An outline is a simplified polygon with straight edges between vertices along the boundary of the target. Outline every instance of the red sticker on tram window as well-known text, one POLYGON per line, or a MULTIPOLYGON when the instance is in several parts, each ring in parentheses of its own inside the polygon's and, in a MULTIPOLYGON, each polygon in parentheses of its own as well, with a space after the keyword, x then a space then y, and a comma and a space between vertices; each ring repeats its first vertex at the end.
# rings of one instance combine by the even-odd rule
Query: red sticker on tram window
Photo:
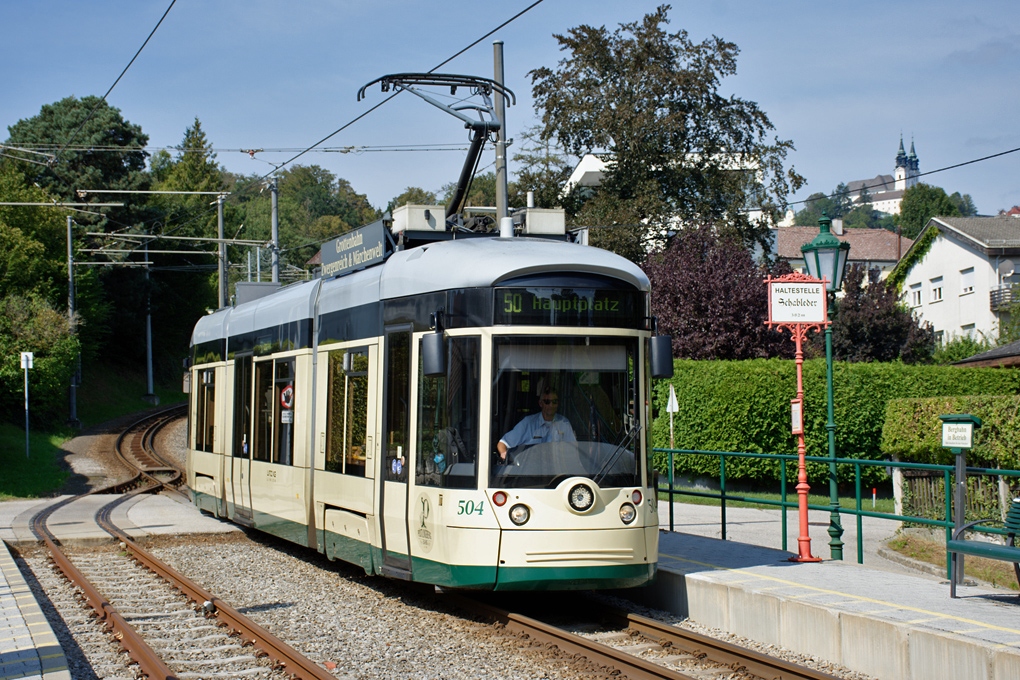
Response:
POLYGON ((288 385, 282 389, 280 395, 280 400, 281 406, 285 409, 289 409, 293 408, 294 398, 294 390, 293 385, 288 385))

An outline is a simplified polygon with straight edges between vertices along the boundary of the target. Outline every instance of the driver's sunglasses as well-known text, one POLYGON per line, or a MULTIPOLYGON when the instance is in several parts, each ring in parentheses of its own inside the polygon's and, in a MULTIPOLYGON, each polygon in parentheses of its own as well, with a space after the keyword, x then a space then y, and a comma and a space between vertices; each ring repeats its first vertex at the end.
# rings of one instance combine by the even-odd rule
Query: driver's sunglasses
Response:
POLYGON ((545 399, 541 402, 545 405, 558 405, 559 401, 558 399, 552 400, 554 399, 545 399))

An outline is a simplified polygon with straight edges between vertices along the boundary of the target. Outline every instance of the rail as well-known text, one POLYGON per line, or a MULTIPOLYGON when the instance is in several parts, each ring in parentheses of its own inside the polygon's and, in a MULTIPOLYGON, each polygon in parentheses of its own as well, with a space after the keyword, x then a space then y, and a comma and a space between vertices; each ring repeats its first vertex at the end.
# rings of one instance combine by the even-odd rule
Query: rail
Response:
MULTIPOLYGON (((726 541, 726 508, 728 500, 781 509, 782 550, 787 550, 787 510, 799 508, 796 494, 789 494, 787 468, 791 462, 795 468, 799 457, 795 454, 783 454, 656 448, 652 452, 667 454, 668 468, 659 475, 667 480, 667 487, 658 486, 659 498, 664 494, 669 498, 669 531, 675 531, 674 499, 679 496, 699 497, 719 500, 720 506, 721 536, 726 541), (726 461, 733 458, 763 459, 775 462, 779 467, 780 500, 756 498, 727 492, 726 461), (675 488, 675 460, 677 455, 713 456, 719 458, 719 493, 675 488), (793 496, 793 500, 787 500, 788 496, 793 496)), ((839 508, 838 513, 855 516, 857 535, 857 562, 863 565, 863 517, 870 517, 926 526, 944 528, 947 542, 951 540, 954 526, 952 506, 954 466, 910 462, 806 456, 804 461, 825 464, 835 462, 838 471, 841 466, 850 466, 854 469, 855 491, 855 508, 839 508), (864 509, 862 501, 862 469, 868 467, 910 469, 941 473, 944 481, 944 519, 939 519, 868 510, 864 509)), ((1020 478, 1020 471, 967 466, 965 475, 982 475, 1020 478)), ((1007 530, 997 527, 974 527, 976 532, 1006 536, 1007 530)), ((946 550, 946 578, 952 578, 951 554, 946 550)), ((832 510, 830 505, 809 504, 808 509, 828 512, 832 510)))

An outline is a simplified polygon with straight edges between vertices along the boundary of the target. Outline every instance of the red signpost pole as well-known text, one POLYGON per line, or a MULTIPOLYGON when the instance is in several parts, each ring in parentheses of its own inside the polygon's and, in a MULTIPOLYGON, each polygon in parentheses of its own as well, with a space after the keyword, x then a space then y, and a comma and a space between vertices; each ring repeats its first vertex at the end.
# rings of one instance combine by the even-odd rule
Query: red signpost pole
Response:
MULTIPOLYGON (((821 330, 827 323, 824 281, 798 273, 794 273, 777 278, 767 277, 766 282, 769 292, 769 314, 766 324, 779 329, 787 328, 795 341, 795 356, 797 387, 796 405, 798 409, 803 409, 803 342, 810 330, 821 330)), ((802 423, 794 422, 794 432, 797 437, 798 469, 796 490, 798 497, 799 522, 798 555, 790 558, 791 562, 820 562, 821 558, 812 556, 808 512, 808 494, 810 487, 807 480, 806 463, 806 449, 802 423)), ((802 410, 797 414, 802 417, 802 410)))
MULTIPOLYGON (((809 533, 808 500, 808 494, 810 487, 807 480, 806 463, 805 459, 806 451, 804 435, 802 427, 797 435, 798 470, 796 490, 798 497, 799 522, 798 555, 789 559, 798 562, 820 562, 821 558, 814 557, 811 553, 811 539, 809 533)), ((802 344, 811 326, 803 324, 794 324, 790 328, 795 344, 795 358, 797 381, 797 398, 802 404, 804 395, 802 375, 803 357, 802 344)))

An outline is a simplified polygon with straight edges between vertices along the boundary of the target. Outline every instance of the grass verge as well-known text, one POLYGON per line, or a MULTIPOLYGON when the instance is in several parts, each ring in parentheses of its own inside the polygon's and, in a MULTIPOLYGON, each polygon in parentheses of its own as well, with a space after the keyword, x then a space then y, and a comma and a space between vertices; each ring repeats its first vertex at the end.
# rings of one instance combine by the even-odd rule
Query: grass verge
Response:
MULTIPOLYGON (((18 498, 35 498, 50 495, 59 490, 69 475, 61 447, 66 441, 80 433, 68 427, 65 422, 69 414, 65 412, 50 418, 54 425, 29 426, 29 449, 26 457, 25 433, 23 424, 0 423, 0 501, 18 498)), ((77 392, 77 414, 84 430, 126 415, 151 409, 153 405, 145 400, 146 380, 144 373, 127 371, 120 367, 97 366, 86 372, 83 383, 77 392)), ((178 388, 156 386, 155 391, 161 406, 184 402, 187 396, 178 388)))
MULTIPOLYGON (((1020 590, 1012 563, 982 558, 967 555, 964 564, 965 577, 973 578, 998 587, 1014 590, 1020 590)), ((946 557, 945 544, 910 534, 902 534, 888 542, 888 547, 898 553, 915 560, 931 564, 946 569, 946 557)))
MULTIPOLYGON (((773 493, 743 491, 739 492, 729 492, 727 498, 727 507, 741 508, 780 509, 775 505, 765 505, 755 502, 759 500, 778 502, 782 500, 780 493, 773 493), (748 500, 735 500, 729 497, 729 493, 748 500)), ((862 510, 877 512, 894 513, 894 500, 890 498, 877 498, 873 507, 871 497, 862 498, 862 510)), ((719 506, 721 501, 717 498, 683 495, 675 496, 674 501, 689 504, 715 506, 719 506)), ((828 506, 830 502, 828 494, 808 494, 808 504, 815 506, 828 506)), ((851 510, 856 509, 856 501, 854 497, 840 496, 840 508, 851 510)), ((789 493, 786 498, 786 502, 796 504, 798 500, 796 493, 789 493)), ((685 488, 680 487, 676 490, 707 492, 703 489, 685 488)), ((659 496, 660 500, 668 500, 668 494, 660 492, 659 496)), ((706 493, 718 494, 718 491, 713 490, 706 493)))

